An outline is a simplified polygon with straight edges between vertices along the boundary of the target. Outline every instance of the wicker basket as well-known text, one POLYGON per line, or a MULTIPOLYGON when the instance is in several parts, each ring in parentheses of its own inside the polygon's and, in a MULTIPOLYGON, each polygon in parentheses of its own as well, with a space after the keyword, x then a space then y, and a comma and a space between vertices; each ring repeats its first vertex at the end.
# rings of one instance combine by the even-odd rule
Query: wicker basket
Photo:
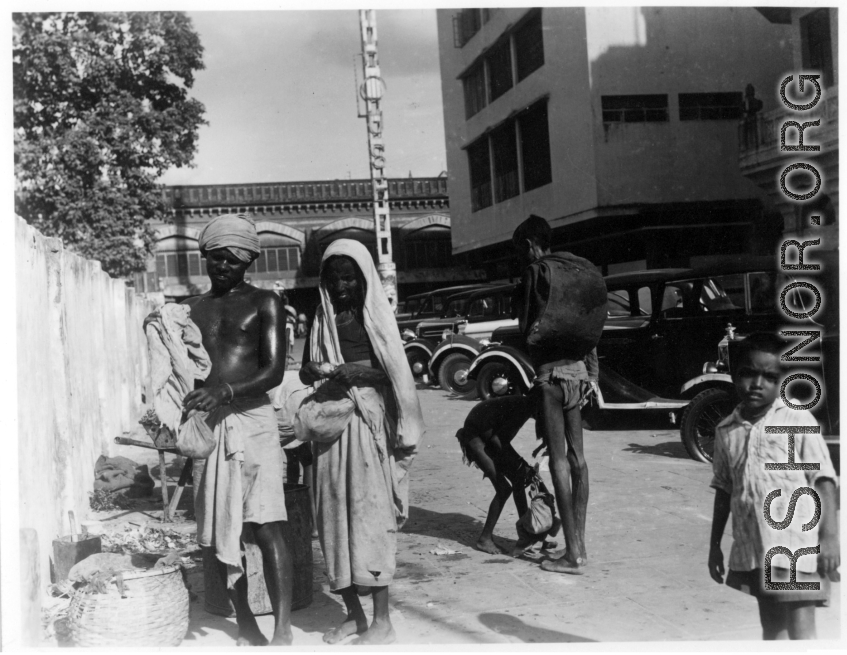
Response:
POLYGON ((69 607, 68 621, 74 645, 91 647, 106 646, 177 646, 184 639, 189 623, 189 596, 180 568, 175 565, 141 572, 123 572, 113 582, 119 589, 122 578, 123 593, 95 594, 75 593, 69 607))

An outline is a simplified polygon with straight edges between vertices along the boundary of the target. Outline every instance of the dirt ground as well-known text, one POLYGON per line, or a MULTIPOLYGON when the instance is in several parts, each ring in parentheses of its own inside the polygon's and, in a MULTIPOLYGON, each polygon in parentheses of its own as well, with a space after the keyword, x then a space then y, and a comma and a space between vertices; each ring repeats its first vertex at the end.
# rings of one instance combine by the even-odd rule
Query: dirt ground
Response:
MULTIPOLYGON (((452 398, 442 391, 423 387, 419 392, 428 430, 412 470, 410 519, 398 537, 397 574, 391 588, 391 612, 400 645, 565 642, 630 642, 759 640, 761 635, 755 599, 711 581, 706 568, 713 496, 710 467, 690 460, 680 442, 678 430, 661 419, 639 428, 585 432, 586 454, 590 475, 587 546, 590 563, 582 577, 543 572, 537 562, 482 553, 473 549, 492 497, 492 488, 477 469, 465 467, 454 435, 473 403, 452 398)), ((322 633, 340 622, 344 615, 341 599, 329 593, 319 546, 314 540, 313 604, 292 614, 296 647, 320 646, 322 633)), ((235 620, 209 614, 203 608, 202 570, 189 576, 198 599, 191 604, 191 622, 183 646, 218 647, 234 646, 235 620)), ((816 611, 819 639, 840 639, 840 584, 835 583, 831 606, 816 611)), ((142 511, 113 513, 106 523, 114 526, 127 520, 156 522, 162 513, 153 500, 142 511)), ((516 513, 510 501, 494 534, 502 545, 514 545, 516 513)), ((529 461, 536 442, 531 420, 514 441, 517 449, 529 461)), ((154 452, 128 446, 120 454, 150 465, 156 478, 158 466, 154 452)), ((181 467, 173 456, 168 456, 169 485, 175 485, 181 467)), ((272 618, 263 615, 258 622, 267 636, 272 632, 272 618)), ((190 487, 180 505, 182 515, 192 507, 190 487)), ((182 521, 173 526, 191 532, 194 523, 182 521)), ((726 534, 723 549, 728 557, 731 538, 726 534)))

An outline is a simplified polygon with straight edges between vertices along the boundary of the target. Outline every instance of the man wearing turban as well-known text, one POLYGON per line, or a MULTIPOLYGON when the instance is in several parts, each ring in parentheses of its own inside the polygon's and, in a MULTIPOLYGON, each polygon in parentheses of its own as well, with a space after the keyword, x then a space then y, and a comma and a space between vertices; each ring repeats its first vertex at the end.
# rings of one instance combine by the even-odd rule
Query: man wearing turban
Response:
POLYGON ((246 270, 261 252, 253 219, 243 214, 227 214, 211 220, 200 233, 199 245, 211 283, 210 291, 183 301, 190 307, 190 317, 198 326, 212 366, 204 385, 184 396, 184 411, 207 412, 206 422, 216 435, 216 447, 206 460, 195 460, 194 481, 198 544, 214 548, 220 571, 236 611, 239 645, 267 645, 248 604, 248 587, 241 545, 243 528, 251 529, 264 561, 265 579, 275 618, 275 629, 271 644, 291 644, 290 612, 292 589, 292 559, 283 537, 283 522, 287 520, 283 490, 284 457, 279 444, 276 417, 267 392, 281 383, 285 368, 285 311, 276 293, 254 287, 244 280, 246 270))

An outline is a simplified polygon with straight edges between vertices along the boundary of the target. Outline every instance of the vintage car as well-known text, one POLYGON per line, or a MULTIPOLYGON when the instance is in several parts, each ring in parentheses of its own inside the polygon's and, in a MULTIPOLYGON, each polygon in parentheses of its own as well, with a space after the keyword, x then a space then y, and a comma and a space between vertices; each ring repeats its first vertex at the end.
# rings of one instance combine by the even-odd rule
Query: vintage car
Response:
POLYGON ((439 317, 443 314, 445 305, 448 299, 457 293, 474 291, 492 286, 486 283, 479 283, 449 287, 412 295, 406 298, 401 304, 396 315, 398 326, 404 341, 415 339, 415 327, 423 320, 439 317))
MULTIPOLYGON (((623 350, 629 365, 635 354, 625 353, 625 345, 636 342, 638 336, 649 329, 654 318, 653 309, 659 306, 655 299, 661 298, 667 283, 688 277, 692 271, 684 268, 671 268, 612 275, 605 278, 607 288, 608 312, 601 340, 612 345, 612 352, 617 355, 623 350)), ((516 324, 495 330, 490 339, 491 343, 478 356, 470 372, 471 378, 476 380, 479 397, 484 398, 511 393, 524 393, 528 388, 534 375, 534 369, 524 350, 523 339, 516 324)), ((612 370, 628 379, 616 366, 609 366, 612 370)), ((604 349, 598 346, 598 356, 604 358, 604 349)), ((703 365, 701 360, 697 369, 703 365)))
POLYGON ((488 341, 493 331, 502 326, 516 325, 517 321, 511 318, 511 299, 515 285, 509 284, 477 291, 459 296, 455 296, 449 300, 443 317, 438 321, 425 321, 418 325, 418 339, 406 344, 407 357, 414 371, 413 357, 421 358, 425 352, 429 353, 427 369, 429 374, 445 390, 465 398, 476 397, 476 382, 467 380, 466 373, 472 360, 488 341))
MULTIPOLYGON (((425 327, 421 328, 421 323, 429 323, 429 321, 422 321, 415 327, 416 333, 410 337, 404 336, 404 347, 409 365, 416 379, 428 376, 428 365, 431 357, 439 343, 443 340, 444 326, 440 324, 440 330, 433 331, 425 327)), ((441 317, 450 315, 454 317, 447 323, 452 327, 455 321, 461 320, 454 316, 460 309, 464 311, 467 299, 476 292, 483 290, 488 287, 483 287, 483 289, 475 288, 468 289, 452 295, 446 299, 442 308, 441 317)), ((447 320, 443 318, 438 320, 447 320)))

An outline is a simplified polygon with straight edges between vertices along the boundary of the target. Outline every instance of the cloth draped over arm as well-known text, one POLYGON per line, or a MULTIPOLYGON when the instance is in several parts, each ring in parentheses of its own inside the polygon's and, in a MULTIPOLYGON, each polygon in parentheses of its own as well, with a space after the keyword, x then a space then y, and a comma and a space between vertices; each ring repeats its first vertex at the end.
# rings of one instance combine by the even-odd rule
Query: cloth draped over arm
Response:
MULTIPOLYGON (((324 254, 323 261, 333 256, 347 256, 354 260, 364 277, 366 288, 363 315, 364 325, 378 362, 389 379, 391 393, 386 396, 389 454, 391 458, 395 505, 400 525, 408 515, 408 471, 417 452, 425 427, 415 384, 405 353, 393 311, 385 294, 371 255, 361 243, 347 239, 340 239, 331 243, 324 254)), ((322 285, 320 289, 321 301, 311 330, 308 348, 311 361, 326 362, 337 365, 343 363, 331 300, 326 289, 322 285)), ((375 404, 367 400, 371 392, 366 388, 351 387, 351 395, 366 421, 373 422, 384 419, 374 414, 375 404)))
POLYGON ((203 345, 200 330, 190 318, 190 306, 181 304, 167 303, 145 321, 145 332, 147 337, 150 367, 149 376, 149 388, 152 395, 152 405, 160 421, 176 433, 182 421, 182 405, 184 396, 194 389, 194 379, 206 380, 211 369, 211 361, 203 345))

